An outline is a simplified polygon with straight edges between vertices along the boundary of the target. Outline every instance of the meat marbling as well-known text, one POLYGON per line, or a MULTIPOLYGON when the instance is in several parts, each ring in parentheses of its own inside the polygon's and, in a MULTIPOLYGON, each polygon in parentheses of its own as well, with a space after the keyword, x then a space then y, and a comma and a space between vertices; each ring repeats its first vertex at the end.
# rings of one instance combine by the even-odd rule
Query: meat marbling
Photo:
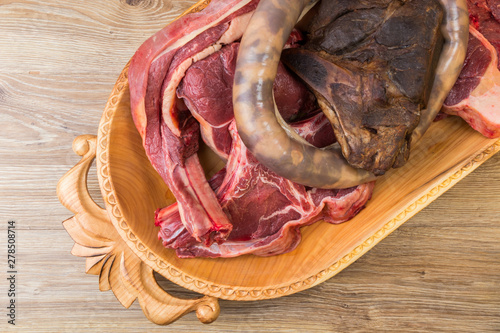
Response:
MULTIPOLYGON (((324 220, 331 223, 341 223, 355 216, 370 198, 374 186, 374 182, 347 189, 337 190, 311 189, 280 177, 259 163, 243 145, 238 135, 233 121, 229 127, 232 138, 232 149, 226 167, 211 180, 211 184, 216 192, 221 206, 232 222, 233 229, 226 241, 208 246, 195 240, 181 223, 175 204, 157 212, 156 223, 160 227, 159 236, 166 247, 175 249, 178 256, 182 258, 201 257, 231 257, 247 254, 267 256, 285 253, 291 251, 299 244, 301 237, 300 228, 320 220, 324 220)), ((303 121, 298 126, 307 131, 307 127, 313 127, 314 132, 318 132, 317 124, 330 127, 328 120, 321 123, 318 119, 325 119, 322 114, 318 114, 310 119, 303 121)))
POLYGON ((469 0, 468 5, 471 24, 469 28, 469 41, 466 60, 461 73, 455 85, 444 103, 442 111, 448 114, 460 116, 473 128, 485 136, 491 138, 500 137, 500 64, 499 60, 500 44, 500 0, 489 0, 473 1, 469 0))

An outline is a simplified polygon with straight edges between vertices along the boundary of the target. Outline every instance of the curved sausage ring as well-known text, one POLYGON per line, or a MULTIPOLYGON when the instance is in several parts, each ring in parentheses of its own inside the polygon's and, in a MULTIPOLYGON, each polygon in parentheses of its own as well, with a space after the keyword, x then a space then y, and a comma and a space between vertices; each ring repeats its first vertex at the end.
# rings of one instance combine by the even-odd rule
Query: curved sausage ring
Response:
MULTIPOLYGON (((365 170, 353 168, 345 160, 338 145, 321 149, 308 145, 289 136, 280 124, 275 115, 276 109, 272 90, 282 49, 290 33, 304 9, 319 0, 261 0, 243 36, 237 62, 233 93, 234 112, 239 134, 247 147, 261 163, 282 177, 304 185, 321 188, 346 188, 370 181, 376 178, 373 174, 365 170)), ((413 134, 412 141, 418 140, 427 129, 440 109, 442 104, 460 73, 465 56, 468 38, 468 15, 466 0, 439 0, 445 10, 445 19, 441 30, 445 41, 439 60, 435 78, 427 109, 422 114, 420 122, 413 134)))

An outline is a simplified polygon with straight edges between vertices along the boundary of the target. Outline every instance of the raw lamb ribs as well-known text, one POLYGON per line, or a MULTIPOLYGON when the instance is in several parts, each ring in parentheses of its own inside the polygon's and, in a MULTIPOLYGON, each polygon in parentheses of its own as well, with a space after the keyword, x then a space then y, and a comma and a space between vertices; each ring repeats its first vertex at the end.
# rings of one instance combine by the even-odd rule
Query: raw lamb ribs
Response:
POLYGON ((469 34, 469 41, 466 59, 463 69, 454 87, 445 101, 442 111, 448 114, 460 116, 474 128, 486 137, 493 138, 500 137, 500 64, 499 60, 500 44, 500 0, 468 0, 468 5, 470 21, 469 34))

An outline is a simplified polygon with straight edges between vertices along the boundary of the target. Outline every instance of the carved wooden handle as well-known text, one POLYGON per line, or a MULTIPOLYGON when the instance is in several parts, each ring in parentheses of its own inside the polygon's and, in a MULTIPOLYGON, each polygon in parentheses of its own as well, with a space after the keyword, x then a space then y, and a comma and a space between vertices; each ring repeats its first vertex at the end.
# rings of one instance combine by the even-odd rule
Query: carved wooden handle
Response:
POLYGON ((195 311, 200 321, 204 323, 211 323, 218 317, 220 310, 217 298, 206 296, 192 300, 186 300, 173 297, 164 291, 157 283, 154 277, 153 270, 140 259, 124 242, 109 219, 106 210, 99 207, 91 197, 87 187, 87 177, 90 166, 96 155, 96 135, 81 135, 73 141, 73 150, 83 158, 59 180, 57 191, 59 199, 63 205, 76 214, 62 224, 75 242, 71 254, 86 258, 86 272, 90 274, 99 275, 99 287, 101 291, 112 290, 116 297, 124 307, 128 308, 137 298, 146 317, 154 323, 163 325, 171 323, 187 313, 195 311))

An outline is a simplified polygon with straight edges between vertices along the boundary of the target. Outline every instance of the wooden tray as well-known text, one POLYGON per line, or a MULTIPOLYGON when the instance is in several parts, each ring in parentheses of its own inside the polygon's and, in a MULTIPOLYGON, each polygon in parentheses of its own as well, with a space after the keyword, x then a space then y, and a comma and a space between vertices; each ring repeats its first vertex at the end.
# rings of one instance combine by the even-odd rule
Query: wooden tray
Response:
MULTIPOLYGON (((410 160, 404 167, 390 172, 378 181, 372 198, 365 209, 351 221, 338 225, 319 223, 302 228, 303 240, 296 250, 282 255, 266 258, 249 255, 228 259, 178 259, 173 251, 165 249, 157 237, 157 229, 154 225, 154 210, 174 202, 173 196, 149 163, 130 115, 129 94, 126 65, 115 85, 104 111, 97 135, 82 135, 75 139, 72 149, 82 157, 81 161, 60 179, 57 190, 60 201, 76 215, 62 223, 75 242, 72 254, 86 258, 86 273, 99 275, 99 290, 112 290, 121 304, 128 308, 137 298, 147 318, 158 324, 167 324, 194 310, 201 322, 208 323, 216 319, 219 313, 218 298, 233 300, 258 300, 284 296, 315 286, 340 272, 389 234, 476 168, 500 149, 500 140, 487 139, 473 130, 459 118, 449 118, 433 124, 421 141, 413 148, 410 160), (174 298, 159 287, 154 278, 153 270, 177 284, 207 296, 192 300, 174 298), (97 172, 106 209, 100 208, 89 195, 86 182, 88 170, 95 157, 97 162, 97 172)), ((199 156, 208 170, 214 170, 221 165, 211 154, 199 156)), ((202 1, 193 10, 199 10, 208 2, 202 1)))

